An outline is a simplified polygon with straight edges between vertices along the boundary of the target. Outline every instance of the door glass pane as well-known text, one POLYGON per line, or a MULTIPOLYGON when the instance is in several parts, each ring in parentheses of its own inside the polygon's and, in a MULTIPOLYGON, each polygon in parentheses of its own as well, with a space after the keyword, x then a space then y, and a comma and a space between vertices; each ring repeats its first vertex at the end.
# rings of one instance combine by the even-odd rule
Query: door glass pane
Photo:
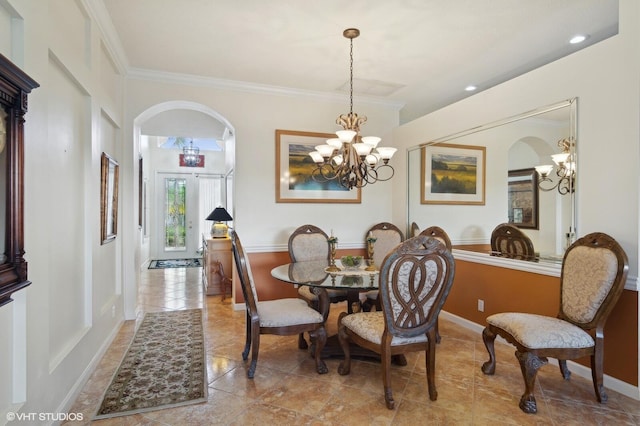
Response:
POLYGON ((164 216, 165 246, 165 250, 169 251, 174 250, 186 250, 186 229, 185 225, 186 221, 186 179, 180 178, 165 178, 165 211, 164 216))

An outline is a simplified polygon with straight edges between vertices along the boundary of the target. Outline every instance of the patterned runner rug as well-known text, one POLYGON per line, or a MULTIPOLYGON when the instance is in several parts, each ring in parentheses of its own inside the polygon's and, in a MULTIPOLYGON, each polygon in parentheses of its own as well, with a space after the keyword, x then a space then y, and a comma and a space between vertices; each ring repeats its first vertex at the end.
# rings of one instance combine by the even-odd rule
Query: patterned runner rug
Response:
POLYGON ((191 258, 189 259, 180 259, 158 260, 152 260, 149 265, 148 269, 179 268, 184 267, 202 267, 202 262, 200 258, 191 258))
POLYGON ((138 329, 130 346, 104 395, 104 399, 97 412, 95 419, 102 419, 203 402, 207 400, 206 364, 201 309, 147 313, 138 329))

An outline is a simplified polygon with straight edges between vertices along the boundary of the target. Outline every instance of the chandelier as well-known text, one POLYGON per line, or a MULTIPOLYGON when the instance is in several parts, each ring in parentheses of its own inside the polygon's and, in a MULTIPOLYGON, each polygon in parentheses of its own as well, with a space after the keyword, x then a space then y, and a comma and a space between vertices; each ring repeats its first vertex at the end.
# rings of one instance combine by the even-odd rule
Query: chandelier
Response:
POLYGON ((335 122, 344 128, 336 133, 338 137, 327 140, 326 144, 316 146, 314 151, 309 154, 312 158, 316 166, 312 173, 312 178, 317 182, 337 181, 340 186, 348 189, 359 188, 376 182, 389 180, 394 175, 394 170, 389 161, 397 149, 389 147, 378 147, 379 137, 371 136, 361 137, 359 127, 367 121, 367 116, 359 116, 353 112, 353 39, 359 36, 360 31, 354 28, 350 28, 343 31, 343 37, 350 39, 350 108, 349 113, 340 115, 335 122))
POLYGON ((183 157, 185 166, 190 167, 196 167, 200 162, 200 158, 199 153, 200 149, 196 146, 193 145, 193 141, 192 139, 187 147, 186 144, 183 148, 183 157))
POLYGON ((552 179, 549 177, 555 165, 546 165, 536 166, 535 168, 539 175, 538 186, 542 191, 551 191, 555 189, 562 195, 574 192, 575 182, 575 173, 576 169, 575 156, 572 152, 575 145, 572 137, 559 140, 557 144, 562 150, 562 153, 552 155, 551 157, 555 164, 556 171, 555 173, 559 180, 554 184, 552 179))

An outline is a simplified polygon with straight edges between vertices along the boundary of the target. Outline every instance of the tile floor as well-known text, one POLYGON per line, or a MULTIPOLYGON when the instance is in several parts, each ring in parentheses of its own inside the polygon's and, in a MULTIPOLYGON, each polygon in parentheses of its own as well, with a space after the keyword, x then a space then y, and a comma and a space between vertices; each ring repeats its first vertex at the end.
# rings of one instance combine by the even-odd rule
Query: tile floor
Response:
MULTIPOLYGON (((424 354, 409 354, 407 367, 394 367, 393 386, 396 410, 387 410, 384 403, 380 367, 376 362, 353 361, 350 376, 340 376, 337 372, 339 359, 328 359, 329 374, 319 376, 308 353, 297 349, 297 337, 262 336, 259 359, 255 379, 246 378, 246 366, 241 357, 245 334, 244 311, 232 311, 229 298, 222 303, 220 296, 203 296, 199 268, 146 270, 142 274, 138 302, 138 320, 125 322, 114 341, 70 410, 75 413, 82 412, 86 423, 101 425, 407 425, 604 425, 640 425, 640 402, 611 391, 606 406, 596 402, 590 381, 575 376, 568 382, 563 381, 556 364, 540 368, 536 393, 539 414, 527 416, 517 407, 524 383, 512 347, 496 341, 497 367, 495 376, 485 376, 479 369, 488 356, 479 334, 441 318, 440 325, 442 343, 437 346, 436 369, 437 401, 430 401, 426 388, 424 354), (91 422, 93 416, 144 312, 200 308, 205 309, 208 368, 209 395, 207 403, 91 422)), ((347 306, 333 305, 327 328, 335 334, 337 314, 347 306)))

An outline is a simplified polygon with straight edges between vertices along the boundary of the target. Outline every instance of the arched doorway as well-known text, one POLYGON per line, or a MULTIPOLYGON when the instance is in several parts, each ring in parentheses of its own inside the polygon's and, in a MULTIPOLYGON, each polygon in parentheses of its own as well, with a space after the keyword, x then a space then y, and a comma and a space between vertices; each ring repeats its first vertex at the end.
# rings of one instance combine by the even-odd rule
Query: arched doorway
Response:
MULTIPOLYGON (((134 272, 144 267, 152 257, 167 257, 158 254, 164 236, 160 235, 164 218, 162 213, 166 187, 163 182, 170 182, 177 187, 189 185, 190 220, 185 214, 183 234, 191 239, 188 257, 197 257, 192 244, 199 244, 203 227, 212 225, 205 221, 206 216, 198 210, 210 208, 208 204, 215 203, 223 205, 234 216, 233 176, 235 165, 235 130, 228 120, 216 111, 205 105, 188 101, 169 101, 151 106, 136 117, 133 122, 133 138, 134 174, 138 176, 136 188, 138 192, 138 231, 135 239, 134 272), (179 163, 182 146, 159 147, 160 142, 165 144, 170 136, 186 136, 194 139, 203 138, 215 140, 218 152, 214 155, 205 146, 201 152, 205 164, 201 167, 189 167, 179 163), (212 188, 219 188, 220 194, 213 198, 211 193, 218 190, 212 188), (200 197, 200 191, 207 196, 200 197)), ((136 272, 134 284, 124 288, 125 318, 135 318, 138 277, 136 272)))

